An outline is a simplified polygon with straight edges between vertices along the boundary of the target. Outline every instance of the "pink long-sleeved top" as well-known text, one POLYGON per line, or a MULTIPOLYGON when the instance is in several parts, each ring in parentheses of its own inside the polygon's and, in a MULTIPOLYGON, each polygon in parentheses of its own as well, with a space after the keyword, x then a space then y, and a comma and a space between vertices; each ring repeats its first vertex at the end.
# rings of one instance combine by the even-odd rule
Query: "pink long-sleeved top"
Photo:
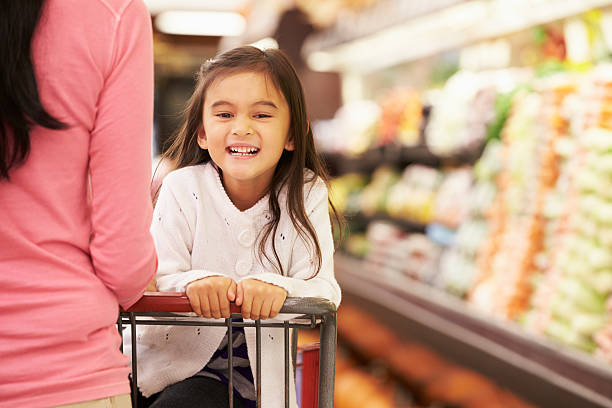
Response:
POLYGON ((115 324, 119 305, 129 306, 141 296, 156 269, 156 256, 149 230, 152 212, 149 190, 151 167, 151 139, 153 92, 152 36, 150 18, 142 0, 47 0, 33 43, 33 61, 42 103, 50 113, 71 127, 56 131, 35 126, 31 133, 31 152, 25 164, 10 173, 11 181, 0 181, 0 407, 47 407, 101 398, 129 392, 127 359, 119 352, 120 339, 115 324))

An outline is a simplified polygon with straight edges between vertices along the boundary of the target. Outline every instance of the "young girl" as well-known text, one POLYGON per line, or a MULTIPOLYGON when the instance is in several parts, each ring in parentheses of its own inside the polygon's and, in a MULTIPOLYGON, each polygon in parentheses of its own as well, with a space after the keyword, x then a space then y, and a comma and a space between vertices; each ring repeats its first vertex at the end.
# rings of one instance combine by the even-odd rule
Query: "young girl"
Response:
MULTIPOLYGON (((249 46, 233 49, 202 65, 195 90, 186 108, 186 121, 164 157, 176 169, 167 175, 160 189, 154 214, 152 228, 159 259, 157 286, 160 291, 185 291, 194 310, 201 317, 218 319, 230 316, 230 302, 240 305, 243 319, 268 319, 277 315, 286 297, 323 297, 339 305, 340 290, 333 273, 333 245, 325 171, 317 155, 307 117, 301 83, 286 56, 279 50, 261 50, 249 46)), ((255 406, 255 328, 236 329, 231 335, 225 327, 145 326, 139 329, 139 389, 153 407, 228 407, 226 346, 230 334, 234 351, 234 407, 255 406)), ((278 357, 284 348, 282 328, 263 328, 262 333, 262 406, 268 408, 284 405, 284 360, 278 357)), ((295 389, 291 375, 290 398, 292 408, 296 406, 295 389)))

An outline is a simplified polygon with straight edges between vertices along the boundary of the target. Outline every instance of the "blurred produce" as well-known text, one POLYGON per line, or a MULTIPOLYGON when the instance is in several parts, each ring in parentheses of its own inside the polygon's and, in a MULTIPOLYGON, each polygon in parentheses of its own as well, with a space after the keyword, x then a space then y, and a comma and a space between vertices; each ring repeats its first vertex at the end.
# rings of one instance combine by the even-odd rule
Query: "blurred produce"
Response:
POLYGON ((542 53, 545 59, 556 61, 563 61, 566 56, 566 48, 563 33, 556 27, 543 27, 541 26, 534 30, 534 34, 538 43, 539 43, 542 48, 542 53))
POLYGON ((389 191, 394 184, 399 180, 400 176, 395 170, 387 167, 379 167, 372 176, 371 182, 362 191, 360 201, 360 207, 362 212, 367 215, 373 215, 379 212, 384 212, 387 205, 387 199, 389 191))
POLYGON ((381 382, 374 377, 358 369, 349 368, 337 376, 335 384, 335 406, 339 408, 365 407, 370 408, 392 408, 397 406, 394 402, 390 386, 381 382))
POLYGON ((483 143, 489 137, 495 134, 495 126, 499 126, 499 122, 503 120, 505 106, 503 98, 498 100, 498 93, 508 92, 524 81, 530 76, 527 70, 504 70, 479 73, 467 71, 461 71, 452 76, 441 91, 430 92, 427 97, 433 106, 426 132, 426 143, 434 153, 444 157, 456 152, 466 150, 483 143))
POLYGON ((415 145, 419 143, 423 107, 420 96, 416 91, 402 88, 394 88, 384 95, 379 104, 381 109, 381 113, 376 140, 376 145, 385 145, 397 142, 402 145, 415 145))
POLYGON ((438 191, 435 202, 434 217, 437 222, 445 225, 451 228, 457 228, 465 219, 468 214, 469 206, 469 202, 468 198, 472 184, 472 169, 468 166, 463 168, 452 170, 446 173, 438 191))
POLYGON ((510 112, 514 96, 518 88, 511 92, 503 93, 499 93, 495 101, 495 110, 493 119, 488 123, 487 132, 487 141, 496 140, 501 140, 501 133, 510 112))
POLYGON ((593 351, 605 361, 612 361, 612 319, 605 305, 612 291, 612 89, 612 66, 602 64, 581 74, 564 72, 534 79, 528 70, 509 70, 472 73, 463 70, 451 77, 442 90, 420 93, 399 86, 388 90, 377 104, 366 100, 345 105, 331 122, 315 125, 315 133, 328 127, 327 149, 360 156, 354 162, 377 157, 388 160, 396 147, 398 160, 377 168, 370 174, 348 173, 332 181, 331 194, 339 211, 364 218, 344 244, 345 250, 361 258, 383 278, 401 275, 421 280, 465 298, 482 311, 523 323, 529 330, 546 335, 586 351, 593 351), (423 123, 423 103, 431 104, 431 116, 425 132, 426 145, 437 156, 426 166, 414 163, 407 152, 418 152, 418 129, 423 123), (452 155, 486 142, 483 157, 472 167, 463 167, 449 159, 452 155), (411 223, 418 233, 410 233, 411 223), (388 223, 372 222, 383 218, 388 223))
POLYGON ((343 247, 348 253, 352 255, 363 259, 370 250, 370 244, 367 237, 365 233, 351 233, 344 243, 343 247))
MULTIPOLYGON (((440 259, 440 273, 436 280, 435 285, 461 297, 465 296, 475 282, 476 274, 476 266, 475 262, 478 251, 487 235, 487 226, 485 215, 494 200, 496 189, 494 182, 500 168, 501 142, 492 139, 487 145, 480 160, 476 163, 473 173, 476 182, 461 198, 468 203, 468 217, 458 228, 452 247, 446 250, 440 259)), ((461 200, 458 196, 455 200, 461 200)))
POLYGON ((366 407, 375 406, 416 407, 415 402, 425 407, 447 406, 473 408, 526 408, 533 407, 508 391, 501 388, 488 379, 470 370, 458 366, 442 357, 426 346, 399 339, 393 330, 378 321, 374 316, 350 303, 343 303, 338 312, 338 327, 341 349, 347 347, 368 362, 373 371, 381 373, 381 369, 375 370, 374 367, 386 367, 390 373, 376 376, 366 373, 367 367, 360 369, 349 364, 344 358, 340 359, 336 373, 336 406, 366 407), (394 383, 400 382, 407 388, 402 399, 395 390, 394 383), (374 401, 381 404, 385 401, 396 405, 374 405, 374 401), (368 403, 358 402, 360 397, 368 403))
POLYGON ((369 184, 364 185, 367 177, 355 174, 347 174, 331 181, 331 194, 337 209, 346 214, 361 213, 368 216, 387 214, 394 218, 425 224, 435 221, 451 228, 457 228, 466 217, 469 203, 468 196, 472 181, 472 171, 468 166, 443 173, 434 168, 418 165, 412 165, 405 168, 401 176, 394 170, 384 166, 376 169, 369 184))
POLYGON ((530 330, 547 335, 589 352, 596 348, 596 338, 602 344, 596 355, 608 360, 609 316, 605 303, 612 289, 612 176, 612 131, 605 130, 612 122, 612 74, 602 66, 585 77, 565 74, 535 81, 532 85, 507 94, 512 96, 510 113, 502 129, 501 143, 492 138, 474 169, 467 167, 441 170, 419 165, 408 165, 401 174, 389 167, 378 167, 368 184, 365 175, 348 174, 333 181, 331 191, 338 208, 346 214, 362 214, 372 217, 387 214, 390 220, 405 220, 429 225, 428 235, 407 232, 386 222, 371 222, 365 232, 346 239, 345 249, 364 260, 374 272, 385 278, 401 275, 424 281, 468 299, 480 309, 504 318, 519 320, 530 330), (448 228, 449 238, 440 239, 438 223, 448 228))
POLYGON ((601 360, 609 364, 612 364, 612 322, 608 321, 605 327, 601 329, 594 335, 594 339, 597 345, 594 355, 601 360))
POLYGON ((451 77, 442 90, 430 90, 423 95, 414 89, 398 86, 390 89, 376 102, 365 100, 349 102, 340 108, 333 119, 316 121, 313 125, 313 131, 319 150, 326 153, 340 153, 349 156, 362 156, 369 150, 385 146, 410 147, 426 145, 438 157, 447 157, 476 150, 486 141, 498 137, 507 116, 512 96, 510 92, 519 84, 528 80, 531 74, 529 70, 508 69, 481 73, 461 71, 451 77))
POLYGON ((444 401, 461 406, 470 406, 475 403, 496 400, 497 387, 487 379, 471 371, 462 368, 449 366, 442 375, 427 385, 425 393, 433 400, 444 401))
POLYGON ((450 368, 450 364, 437 354, 428 348, 414 343, 409 343, 405 342, 394 350, 390 350, 387 354, 387 359, 390 369, 392 370, 417 388, 421 388, 432 383, 450 368))
POLYGON ((313 134, 319 150, 323 152, 332 152, 343 153, 349 155, 358 155, 364 152, 374 144, 375 130, 381 114, 378 104, 372 101, 361 100, 348 103, 341 107, 336 113, 335 117, 330 120, 321 120, 313 123, 313 134))
POLYGON ((434 278, 438 270, 438 261, 440 254, 440 248, 426 236, 422 234, 405 234, 399 228, 388 222, 371 222, 367 229, 368 251, 364 259, 374 271, 382 277, 392 277, 399 274, 428 282, 434 278))
MULTIPOLYGON (((600 63, 610 58, 612 12, 595 10, 565 19, 554 13, 566 2, 549 2, 557 21, 504 38, 490 39, 469 45, 470 50, 456 50, 404 64, 399 60, 379 74, 366 63, 343 66, 349 98, 366 96, 376 101, 348 102, 331 121, 312 124, 321 150, 342 156, 332 171, 347 173, 332 182, 331 194, 351 224, 351 232, 342 249, 361 259, 352 261, 377 279, 384 280, 389 293, 410 298, 421 289, 433 298, 419 297, 417 304, 428 304, 435 311, 438 292, 417 284, 413 292, 398 287, 419 280, 465 299, 473 310, 519 323, 533 334, 554 340, 535 347, 559 346, 560 354, 550 353, 552 364, 545 366, 570 379, 575 374, 564 361, 573 357, 564 344, 587 352, 612 365, 612 66, 600 63), (432 73, 445 64, 460 69, 444 83, 431 84, 432 73), (529 68, 467 71, 515 65, 529 68), (483 156, 472 166, 480 151, 483 156)), ((339 360, 336 387, 336 407, 397 406, 496 408, 530 407, 526 403, 479 374, 454 364, 423 345, 406 342, 374 317, 345 303, 339 311, 339 340, 352 353, 353 361, 339 360)), ((352 42, 374 45, 374 38, 390 38, 367 31, 369 14, 363 11, 359 20, 340 16, 335 45, 349 49, 352 42), (365 23, 358 37, 345 36, 358 22, 365 23)), ((519 5, 496 1, 479 4, 510 11, 519 5)), ((408 319, 436 330, 435 312, 431 324, 406 313, 408 319)), ((584 362, 597 372, 593 378, 601 381, 607 368, 584 362)), ((392 0, 372 9, 372 17, 390 4, 411 3, 392 0)), ((465 325, 469 335, 486 337, 483 332, 465 325)), ((591 390, 585 380, 585 395, 599 387, 597 380, 591 390)), ((541 2, 533 1, 534 12, 541 2)))
POLYGON ((388 354, 401 346, 401 342, 393 332, 389 330, 372 315, 361 310, 350 303, 345 303, 339 308, 338 328, 343 337, 351 346, 367 356, 369 361, 383 360, 387 359, 388 354), (368 334, 364 335, 364 328, 368 327, 368 334))
POLYGON ((522 91, 516 94, 513 109, 501 136, 505 145, 502 158, 503 169, 497 182, 499 190, 489 221, 489 238, 479 254, 479 269, 477 283, 470 294, 470 301, 483 310, 490 311, 499 316, 514 319, 526 311, 532 291, 532 278, 535 270, 536 256, 545 247, 547 222, 543 215, 544 204, 552 193, 559 174, 559 159, 556 143, 567 134, 568 122, 561 116, 561 106, 564 100, 576 88, 571 78, 564 75, 536 83, 539 92, 522 91))
MULTIPOLYGON (((419 222, 424 224, 433 221, 434 217, 436 192, 440 184, 441 178, 441 174, 438 170, 424 166, 414 165, 406 167, 402 174, 401 179, 389 189, 388 197, 386 200, 386 212, 393 217, 401 218, 419 222)), ((367 214, 369 211, 363 211, 367 214)))
POLYGON ((360 200, 359 196, 367 182, 367 177, 361 174, 352 173, 333 179, 330 183, 330 196, 336 209, 340 212, 346 214, 352 214, 358 212, 360 209, 360 200))
POLYGON ((393 144, 399 146, 413 146, 419 144, 420 140, 423 116, 423 107, 420 94, 414 90, 399 87, 391 89, 380 99, 379 103, 363 100, 348 103, 339 109, 333 119, 317 121, 313 125, 313 133, 320 151, 329 153, 333 152, 354 156, 362 154, 371 148, 393 144))
POLYGON ((606 300, 612 292, 612 224, 612 202, 608 187, 612 179, 608 164, 612 155, 612 132, 599 126, 605 123, 607 101, 612 99, 612 92, 607 85, 612 83, 612 67, 601 66, 581 79, 578 93, 566 103, 565 116, 572 121, 572 138, 560 149, 566 158, 553 201, 548 203, 548 215, 555 220, 555 239, 551 240, 549 262, 544 263, 535 294, 532 299, 532 310, 524 317, 525 325, 531 330, 549 335, 572 346, 588 351, 596 350, 595 355, 605 360, 610 361, 609 328, 610 313, 606 308, 606 300))

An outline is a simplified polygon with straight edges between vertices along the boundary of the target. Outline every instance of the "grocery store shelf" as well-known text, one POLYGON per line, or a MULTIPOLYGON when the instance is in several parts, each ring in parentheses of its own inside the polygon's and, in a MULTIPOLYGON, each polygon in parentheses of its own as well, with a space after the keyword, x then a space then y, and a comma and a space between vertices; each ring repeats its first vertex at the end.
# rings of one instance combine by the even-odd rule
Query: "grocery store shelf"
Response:
POLYGON ((378 213, 374 215, 368 216, 361 213, 355 214, 345 215, 345 217, 349 222, 366 225, 371 222, 376 221, 383 221, 391 223, 406 232, 413 233, 424 233, 426 229, 427 225, 422 223, 417 222, 390 216, 383 213, 378 213))
POLYGON ((349 156, 337 153, 323 153, 322 157, 327 166, 330 173, 334 176, 355 172, 360 173, 371 173, 377 168, 383 165, 399 168, 400 169, 412 164, 416 164, 433 167, 448 166, 457 166, 475 163, 482 153, 485 144, 481 144, 448 156, 439 156, 435 154, 425 145, 409 146, 405 146, 389 145, 370 149, 366 152, 358 156, 349 156))
POLYGON ((366 73, 464 46, 488 39, 502 37, 535 26, 578 15, 594 8, 604 7, 612 4, 611 0, 519 0, 507 1, 473 0, 469 1, 441 0, 426 2, 407 2, 400 0, 386 0, 360 13, 348 14, 334 26, 309 38, 305 44, 303 51, 313 69, 366 73), (373 21, 389 21, 393 26, 375 26, 373 21))
POLYGON ((543 407, 612 407, 612 368, 579 351, 530 334, 514 323, 497 320, 474 309, 456 297, 406 277, 385 275, 384 279, 363 261, 338 252, 336 256, 336 276, 347 298, 355 297, 382 320, 387 319, 396 330, 406 336, 416 336, 447 353, 452 359, 469 365, 520 395, 543 407))
POLYGON ((384 165, 395 167, 404 167, 410 164, 420 164, 435 167, 439 166, 441 159, 433 154, 426 146, 401 147, 393 145, 391 146, 385 146, 371 149, 364 153, 357 156, 349 156, 338 153, 324 153, 322 156, 331 174, 335 176, 354 172, 363 173, 371 173, 379 166, 384 165))

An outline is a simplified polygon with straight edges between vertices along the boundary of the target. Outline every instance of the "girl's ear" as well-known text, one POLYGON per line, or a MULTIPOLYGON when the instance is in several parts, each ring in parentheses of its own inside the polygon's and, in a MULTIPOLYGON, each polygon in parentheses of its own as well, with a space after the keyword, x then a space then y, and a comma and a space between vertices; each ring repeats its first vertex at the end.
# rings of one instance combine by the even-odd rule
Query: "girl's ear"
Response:
POLYGON ((203 127, 201 127, 198 129, 197 140, 198 144, 202 149, 206 150, 208 146, 207 144, 207 140, 203 127))
POLYGON ((294 149, 294 144, 293 137, 291 136, 289 136, 285 144, 284 149, 288 151, 293 151, 294 149))
MULTIPOLYGON (((289 151, 293 151, 295 149, 294 144, 294 139, 292 135, 289 135, 289 136, 285 145, 285 150, 289 151)), ((309 133, 310 131, 310 121, 307 121, 307 132, 305 133, 309 133)))

